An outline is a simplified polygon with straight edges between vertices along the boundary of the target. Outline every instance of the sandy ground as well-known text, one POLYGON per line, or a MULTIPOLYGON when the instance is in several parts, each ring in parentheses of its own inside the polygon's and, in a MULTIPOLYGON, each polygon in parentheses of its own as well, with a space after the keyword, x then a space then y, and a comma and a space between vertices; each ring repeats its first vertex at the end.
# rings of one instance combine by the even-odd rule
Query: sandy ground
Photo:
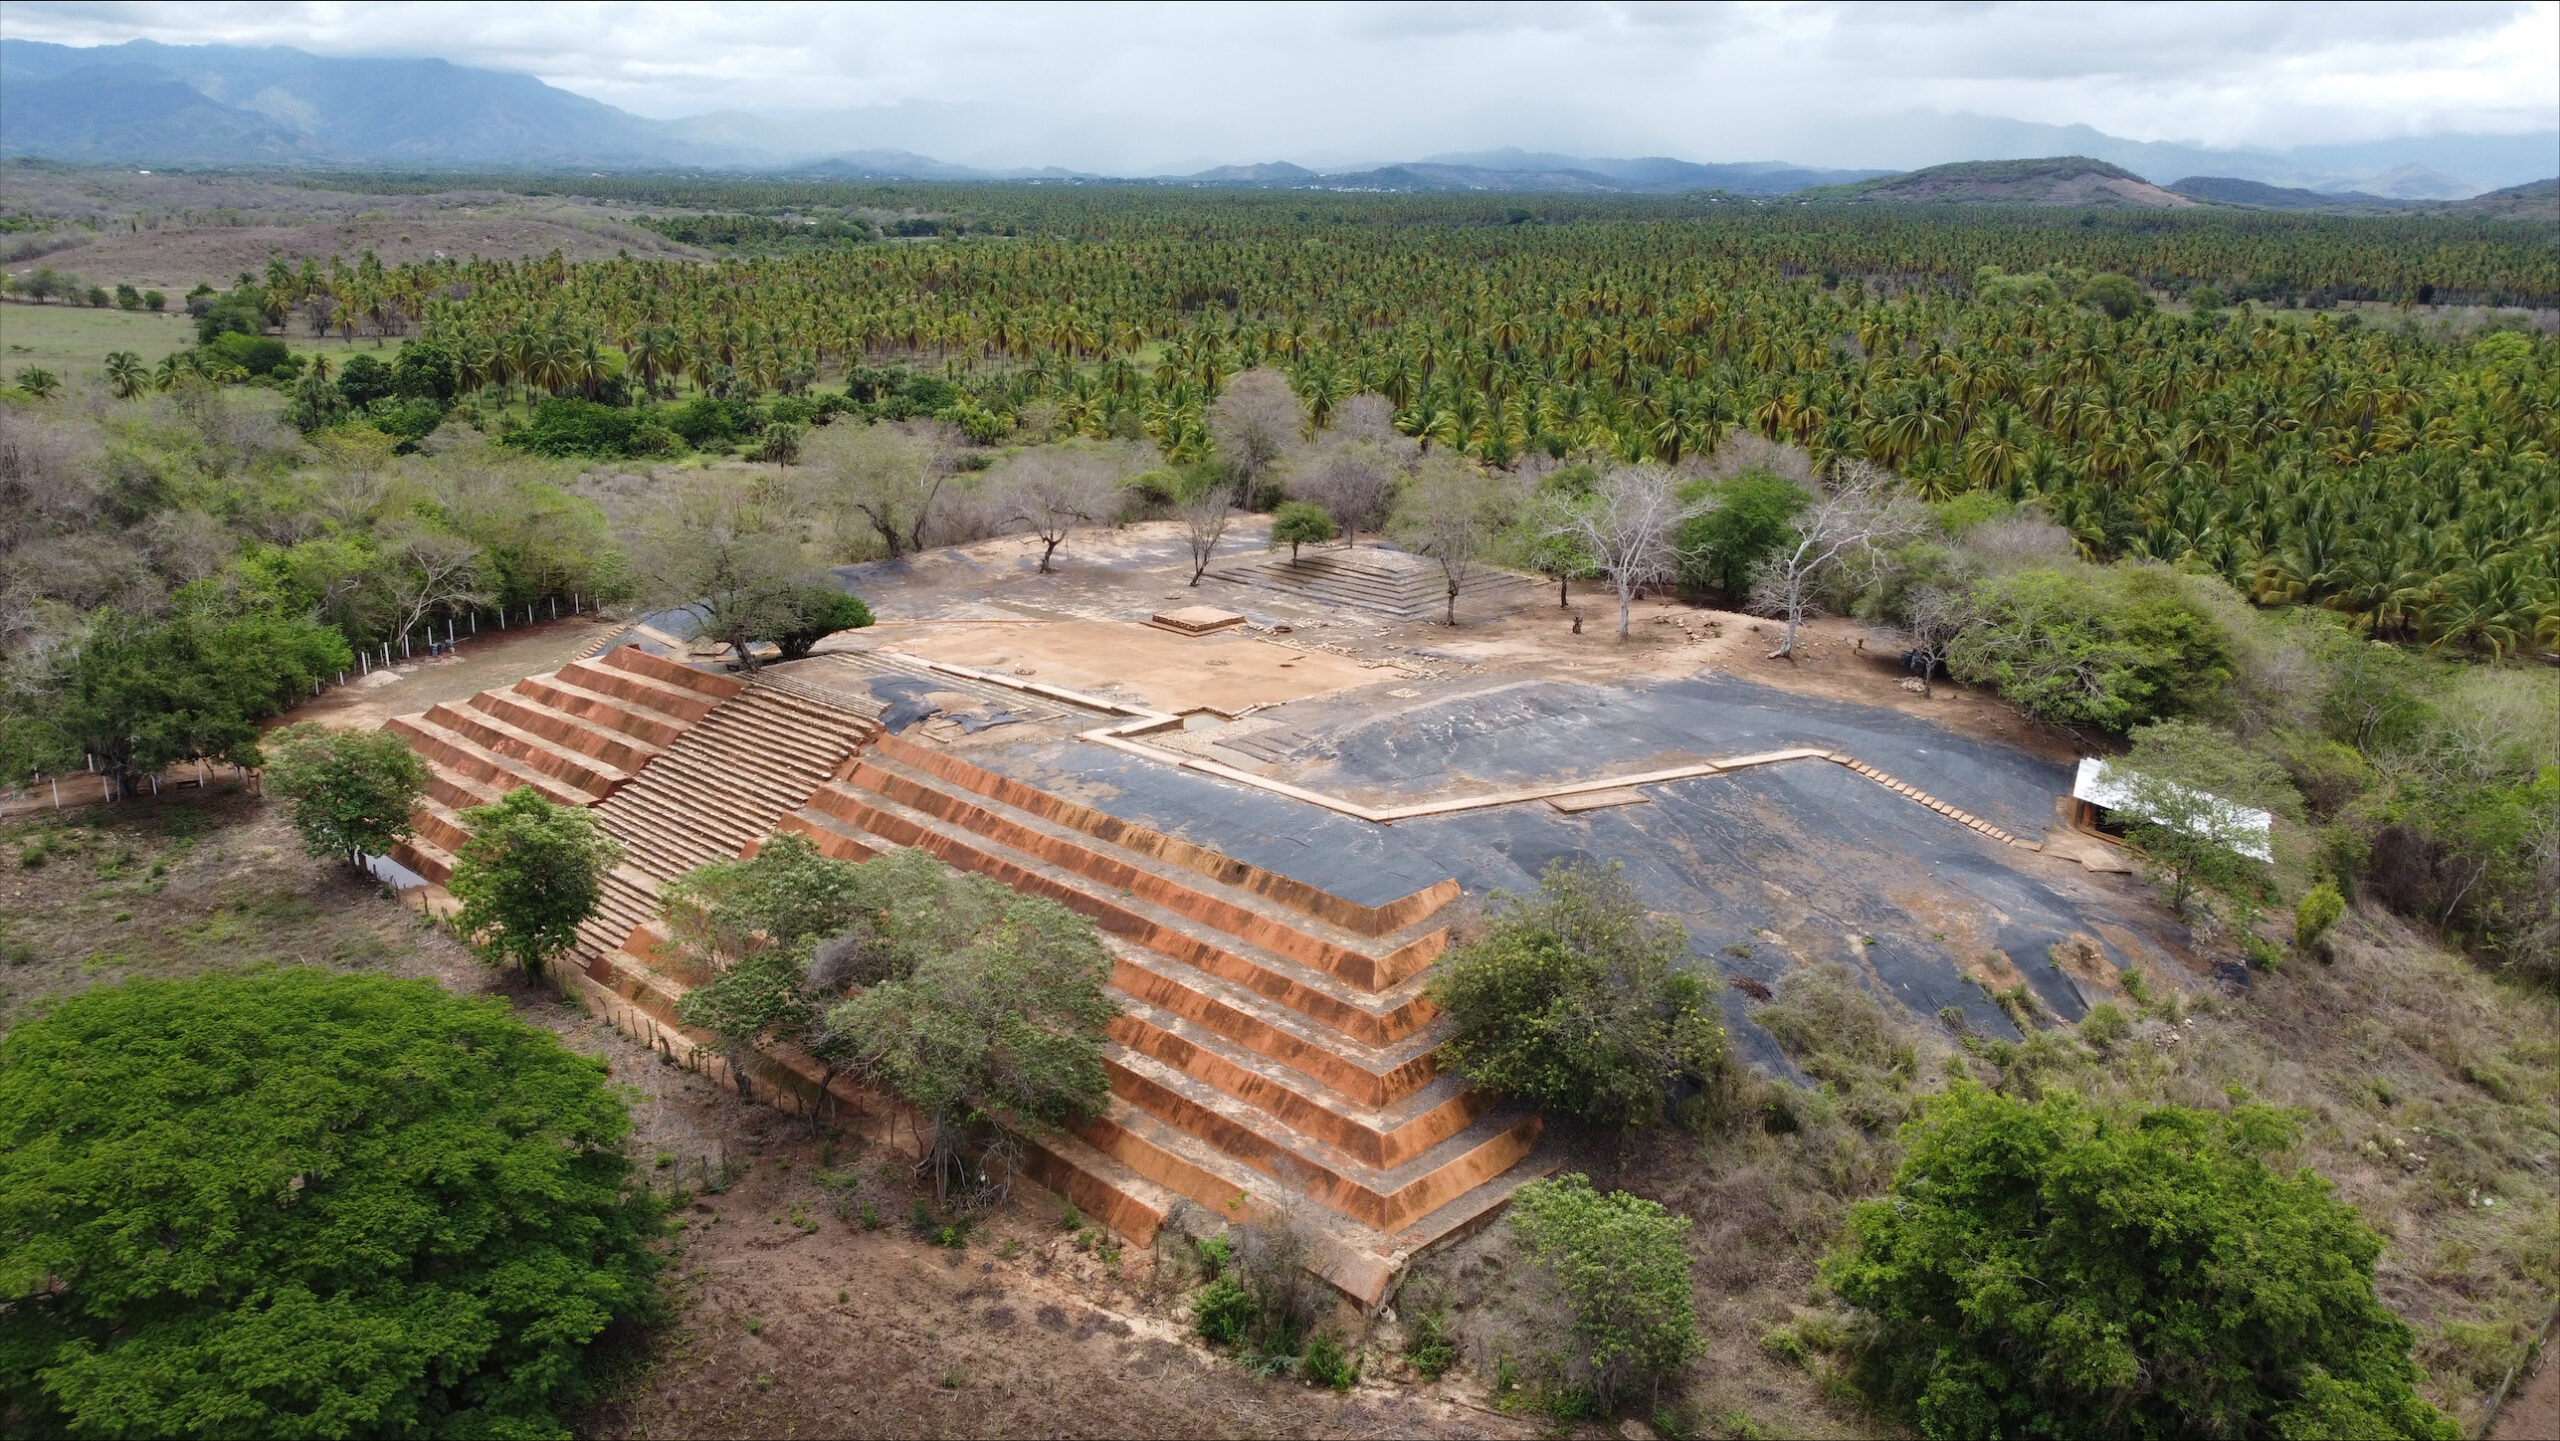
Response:
MULTIPOLYGON (((1625 675, 1675 676, 1712 668, 1793 693, 1889 708, 2053 760, 2068 760, 2082 750, 2079 739, 2025 718, 1994 695, 1941 681, 1928 696, 1908 691, 1894 640, 1856 621, 1821 618, 1804 627, 1792 659, 1770 660, 1779 638, 1775 622, 1663 596, 1635 602, 1626 639, 1617 637, 1615 597, 1577 584, 1568 607, 1555 607, 1552 584, 1540 602, 1503 615, 1467 617, 1460 626, 1396 619, 1212 578, 1192 588, 1178 523, 1153 522, 1073 536, 1047 576, 1036 571, 1037 541, 1014 536, 838 572, 889 621, 937 623, 883 626, 852 641, 978 666, 1001 658, 1074 689, 1070 675, 1124 681, 1160 708, 1224 707, 1214 696, 1293 699, 1403 676, 1422 679, 1461 673, 1486 679, 1569 679, 1598 684, 1625 675), (1157 611, 1194 603, 1243 612, 1253 629, 1190 639, 1139 625, 1103 630, 1066 622, 1139 622, 1157 611), (1259 670, 1275 684, 1263 693, 1188 660, 1195 655, 1242 660, 1255 652, 1223 650, 1251 637, 1312 654, 1283 675, 1275 663, 1259 670), (1327 654, 1361 669, 1358 674, 1321 665, 1327 654), (950 623, 973 618, 1011 622, 979 628, 950 623)), ((1267 518, 1240 521, 1220 553, 1262 549, 1267 518)))
POLYGON ((526 676, 547 672, 586 654, 625 627, 622 623, 589 617, 566 618, 501 631, 486 626, 477 637, 463 636, 452 654, 401 662, 389 669, 355 677, 277 719, 278 725, 309 721, 337 728, 376 728, 392 716, 419 713, 440 702, 458 701, 484 690, 505 687, 526 676))
POLYGON ((1019 676, 1171 710, 1206 708, 1229 714, 1373 683, 1380 679, 1373 665, 1227 630, 1193 638, 1154 628, 1075 620, 1037 626, 1002 625, 880 628, 880 644, 909 654, 1019 676))

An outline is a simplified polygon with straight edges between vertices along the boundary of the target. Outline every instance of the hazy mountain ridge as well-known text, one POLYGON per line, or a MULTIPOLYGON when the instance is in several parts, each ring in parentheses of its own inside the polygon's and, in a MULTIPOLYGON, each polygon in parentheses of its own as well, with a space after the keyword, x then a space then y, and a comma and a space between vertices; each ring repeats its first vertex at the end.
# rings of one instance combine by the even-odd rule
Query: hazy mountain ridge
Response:
POLYGON ((2430 202, 2402 200, 2355 191, 2325 192, 2301 188, 2275 186, 2255 181, 2229 177, 2203 176, 2182 179, 2165 188, 2177 194, 2215 203, 2268 209, 2361 211, 2378 212, 2425 208, 2430 202))
POLYGON ((674 140, 657 124, 523 75, 461 67, 442 61, 323 58, 285 47, 169 46, 147 41, 84 49, 13 39, 0 40, 0 153, 89 162, 246 163, 292 159, 310 162, 381 160, 464 163, 732 160, 674 140), (184 105, 166 88, 173 81, 200 97, 184 105))
POLYGON ((1969 164, 2016 165, 2002 156, 2073 157, 2114 170, 2002 181, 1945 167, 1837 169, 1782 162, 1700 163, 1661 156, 1589 157, 1507 148, 1319 170, 1284 161, 1215 165, 1188 174, 1118 177, 1052 166, 1007 168, 949 162, 895 143, 844 144, 846 132, 935 134, 970 106, 930 105, 920 132, 912 115, 857 110, 803 118, 724 112, 657 122, 549 85, 530 75, 475 69, 433 59, 342 59, 283 47, 175 46, 148 41, 84 48, 0 38, 0 153, 76 163, 197 166, 326 165, 713 167, 862 180, 1136 180, 1173 186, 1654 195, 1711 190, 1758 197, 1809 193, 1858 202, 2125 204, 2170 208, 2200 202, 2292 208, 2388 208, 2481 195, 2480 177, 2512 180, 2560 154, 2560 135, 2428 137, 2287 151, 2225 150, 2120 139, 2092 129, 1962 115, 1931 115, 1869 126, 1876 149, 1993 156, 1969 164), (2262 187, 2274 193, 2185 194, 2145 176, 2262 187), (2338 197, 2312 203, 2285 193, 2338 197))

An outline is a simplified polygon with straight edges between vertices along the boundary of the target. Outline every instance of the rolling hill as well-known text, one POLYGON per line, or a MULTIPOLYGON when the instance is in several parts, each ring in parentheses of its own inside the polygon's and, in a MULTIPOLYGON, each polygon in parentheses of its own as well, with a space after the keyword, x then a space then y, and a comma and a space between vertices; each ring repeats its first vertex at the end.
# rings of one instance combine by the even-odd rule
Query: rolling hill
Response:
POLYGON ((1820 187, 1796 192, 1796 200, 1859 204, 1987 204, 2164 209, 2192 208, 2199 201, 2163 189, 2120 167, 2079 155, 2025 160, 1961 162, 1842 185, 1820 187))

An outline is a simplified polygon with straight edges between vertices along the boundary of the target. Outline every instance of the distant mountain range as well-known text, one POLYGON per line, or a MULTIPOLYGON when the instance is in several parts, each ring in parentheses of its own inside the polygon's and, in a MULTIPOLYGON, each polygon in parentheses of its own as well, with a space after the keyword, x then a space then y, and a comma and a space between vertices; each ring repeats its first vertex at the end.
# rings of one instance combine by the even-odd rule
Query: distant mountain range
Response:
POLYGON ((2081 170, 2004 179, 1942 167, 1833 169, 1774 162, 1703 164, 1665 157, 1597 158, 1504 149, 1318 171, 1283 161, 1217 166, 1187 174, 1114 177, 1057 168, 989 168, 949 162, 892 145, 847 146, 836 138, 860 126, 877 135, 967 129, 969 107, 910 107, 798 117, 721 114, 653 121, 518 74, 467 68, 436 60, 331 58, 283 47, 171 46, 149 41, 85 48, 0 38, 0 155, 76 163, 211 167, 356 166, 637 169, 692 166, 854 180, 1129 180, 1194 187, 1637 194, 1707 191, 1765 198, 1814 190, 1846 200, 2181 205, 2376 211, 2477 196, 2491 187, 2560 168, 2560 136, 2442 136, 2288 151, 2224 150, 2124 140, 2093 130, 1971 116, 1927 116, 1876 127, 1870 146, 1887 159, 1912 151, 1998 156, 2068 156, 2081 170))

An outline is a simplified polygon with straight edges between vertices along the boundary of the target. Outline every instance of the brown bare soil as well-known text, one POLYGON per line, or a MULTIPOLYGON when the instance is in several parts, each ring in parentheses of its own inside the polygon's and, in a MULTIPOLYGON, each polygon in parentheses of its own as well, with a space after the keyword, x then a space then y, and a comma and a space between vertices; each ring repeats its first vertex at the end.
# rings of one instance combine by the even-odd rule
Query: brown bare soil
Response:
POLYGON ((622 250, 638 256, 687 256, 699 253, 627 223, 639 211, 573 197, 526 197, 490 191, 452 191, 426 195, 387 195, 299 186, 250 177, 23 171, 0 180, 0 208, 95 225, 84 243, 10 266, 12 274, 47 265, 76 272, 89 281, 161 289, 174 299, 199 282, 227 288, 240 272, 261 273, 272 257, 355 260, 369 249, 386 265, 443 257, 509 258, 544 255, 556 248, 569 261, 609 258, 622 250))
MULTIPOLYGON (((908 1158, 891 1148, 877 1121, 814 1138, 802 1122, 716 1095, 694 1078, 679 1083, 683 1104, 714 1117, 739 1176, 728 1190, 697 1197, 683 1210, 672 1275, 684 1315, 620 1397, 589 1420, 595 1436, 1528 1436, 1536 1427, 1490 1410, 1460 1381, 1425 1385, 1398 1361, 1372 1351, 1359 1386, 1340 1396, 1288 1380, 1260 1380, 1192 1339, 1177 1277, 1150 1252, 1108 1250, 1106 1237, 1063 1227, 1060 1202, 1025 1186, 954 1249, 912 1234, 908 1158)), ((665 1169, 687 1180, 687 1157, 665 1169)))
POLYGON ((2560 1436, 2560 1364, 2555 1364, 2547 1345, 2529 1375, 2520 1378, 2489 1434, 2489 1441, 2549 1441, 2560 1436))

